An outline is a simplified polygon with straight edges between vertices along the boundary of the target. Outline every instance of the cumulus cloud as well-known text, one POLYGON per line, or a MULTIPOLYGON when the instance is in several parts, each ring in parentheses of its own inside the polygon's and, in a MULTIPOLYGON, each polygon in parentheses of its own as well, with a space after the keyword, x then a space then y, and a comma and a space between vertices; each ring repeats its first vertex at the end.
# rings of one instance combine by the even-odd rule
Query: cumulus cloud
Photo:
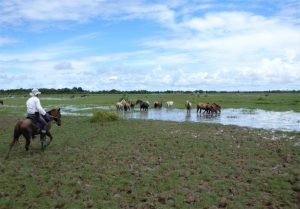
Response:
MULTIPOLYGON (((5 52, 0 51, 1 72, 8 72, 14 70, 19 73, 0 73, 1 88, 18 88, 18 82, 2 83, 7 78, 19 78, 18 76, 29 74, 35 76, 22 78, 22 88, 31 87, 32 83, 46 87, 53 87, 80 86, 87 89, 119 89, 129 90, 138 89, 161 90, 174 89, 234 90, 241 88, 240 90, 293 89, 300 89, 298 82, 300 78, 300 37, 298 24, 295 15, 293 2, 285 5, 277 1, 278 8, 270 8, 275 11, 270 15, 266 15, 255 13, 259 4, 249 6, 256 8, 241 11, 239 5, 225 8, 220 6, 219 2, 214 0, 201 3, 194 1, 156 1, 152 2, 142 1, 108 1, 80 0, 76 1, 62 0, 47 1, 43 0, 31 0, 27 1, 7 1, 1 2, 0 24, 12 26, 37 23, 54 26, 57 22, 69 21, 75 24, 85 24, 94 20, 108 22, 113 20, 116 25, 121 21, 136 20, 134 19, 153 21, 160 30, 157 35, 144 37, 136 41, 138 45, 133 46, 134 50, 119 49, 115 52, 106 53, 97 51, 84 53, 89 51, 88 46, 80 45, 84 39, 91 43, 98 33, 78 34, 74 37, 55 43, 50 47, 35 48, 24 53, 5 52), (60 71, 45 80, 43 74, 54 70, 60 71)), ((0 46, 13 43, 17 39, 0 37, 0 46)))

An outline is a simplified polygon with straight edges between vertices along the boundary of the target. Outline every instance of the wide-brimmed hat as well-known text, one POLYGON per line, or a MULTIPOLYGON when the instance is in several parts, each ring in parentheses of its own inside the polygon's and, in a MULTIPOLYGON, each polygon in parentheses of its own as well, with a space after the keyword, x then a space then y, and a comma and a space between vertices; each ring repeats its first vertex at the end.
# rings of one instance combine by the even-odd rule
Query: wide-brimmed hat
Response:
POLYGON ((39 94, 41 94, 41 92, 36 88, 32 89, 32 92, 28 94, 32 95, 30 96, 35 96, 39 94))

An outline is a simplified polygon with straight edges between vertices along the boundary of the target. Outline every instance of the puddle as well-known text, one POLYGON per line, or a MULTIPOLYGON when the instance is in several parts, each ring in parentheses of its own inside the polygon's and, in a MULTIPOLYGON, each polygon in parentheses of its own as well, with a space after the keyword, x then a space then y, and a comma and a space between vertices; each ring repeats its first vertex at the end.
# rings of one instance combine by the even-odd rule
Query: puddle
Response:
POLYGON ((94 114, 90 113, 83 113, 69 112, 61 111, 62 116, 63 115, 74 116, 91 116, 94 114))
POLYGON ((73 105, 69 105, 61 108, 67 111, 73 111, 71 112, 81 111, 86 111, 100 109, 104 109, 106 110, 113 109, 113 105, 112 107, 108 106, 102 106, 84 105, 80 107, 78 106, 73 105))

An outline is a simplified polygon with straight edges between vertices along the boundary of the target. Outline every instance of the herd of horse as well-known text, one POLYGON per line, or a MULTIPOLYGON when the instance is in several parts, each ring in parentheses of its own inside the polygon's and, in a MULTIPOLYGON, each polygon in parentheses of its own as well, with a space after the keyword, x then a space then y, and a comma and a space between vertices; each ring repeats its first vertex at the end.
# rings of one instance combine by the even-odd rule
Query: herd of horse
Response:
MULTIPOLYGON (((150 103, 149 101, 145 101, 138 99, 138 100, 134 102, 129 100, 127 101, 123 99, 119 102, 116 103, 116 110, 121 111, 129 111, 134 110, 135 106, 139 104, 140 110, 141 111, 148 111, 149 107, 150 107, 150 103)), ((221 112, 221 106, 215 103, 203 102, 197 104, 197 113, 202 114, 200 113, 213 114, 217 114, 221 112)), ((158 109, 162 108, 163 107, 163 103, 160 99, 160 101, 155 101, 153 104, 153 108, 158 109)), ((192 104, 191 102, 187 100, 185 104, 185 107, 187 111, 187 113, 190 113, 192 108, 192 104)), ((167 108, 172 108, 174 104, 174 102, 172 101, 168 101, 165 103, 167 108)))

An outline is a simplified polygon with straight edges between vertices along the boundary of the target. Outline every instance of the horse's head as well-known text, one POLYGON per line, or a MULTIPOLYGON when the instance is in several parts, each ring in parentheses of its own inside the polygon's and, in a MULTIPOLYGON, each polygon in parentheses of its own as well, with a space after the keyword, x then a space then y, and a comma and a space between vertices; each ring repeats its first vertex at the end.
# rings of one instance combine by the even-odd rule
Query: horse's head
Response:
POLYGON ((50 115, 54 117, 54 120, 58 126, 61 126, 61 117, 60 108, 56 109, 53 109, 47 112, 50 114, 50 115))

